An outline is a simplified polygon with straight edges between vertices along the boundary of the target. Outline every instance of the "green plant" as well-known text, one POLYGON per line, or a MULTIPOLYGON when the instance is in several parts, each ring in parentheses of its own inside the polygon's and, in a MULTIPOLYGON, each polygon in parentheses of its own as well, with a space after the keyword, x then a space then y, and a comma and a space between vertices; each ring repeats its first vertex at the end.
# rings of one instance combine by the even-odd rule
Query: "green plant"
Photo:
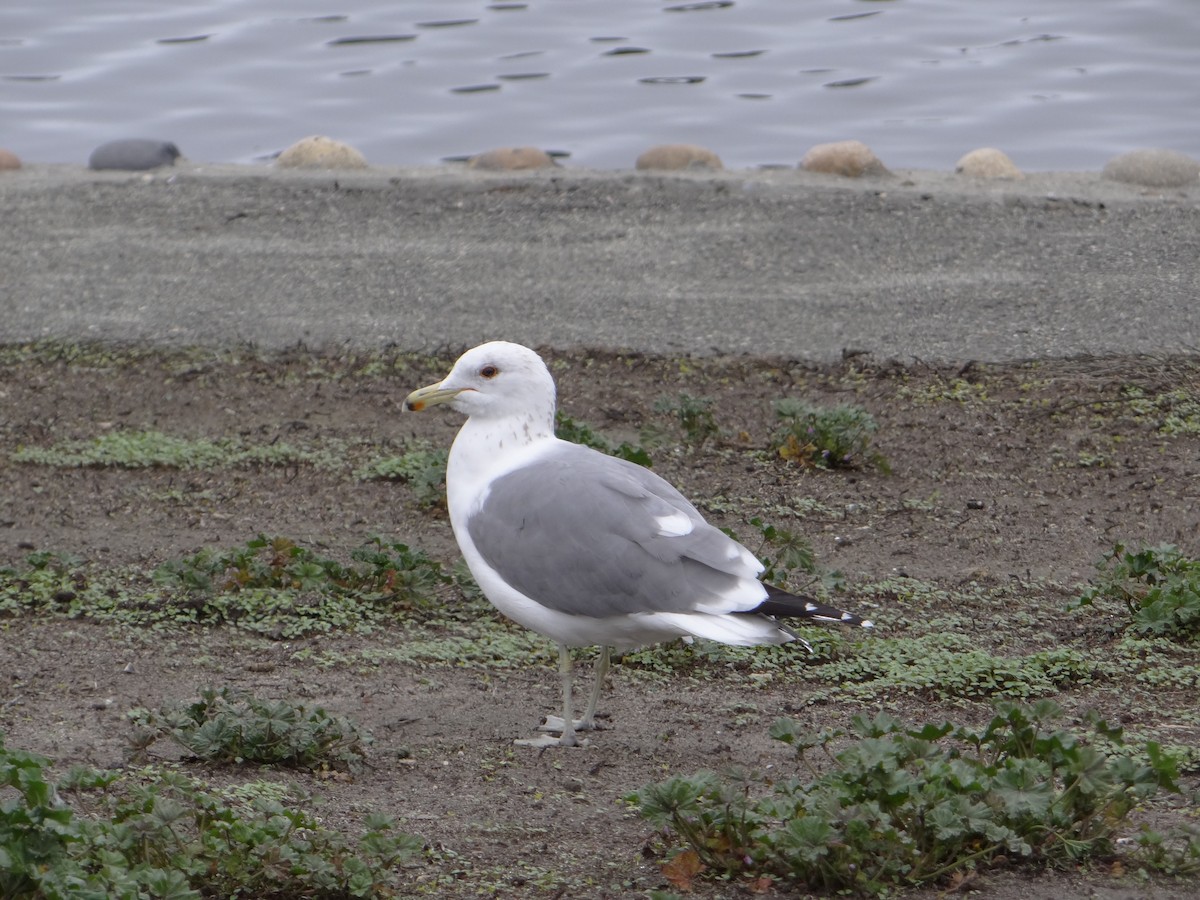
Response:
MULTIPOLYGON (((892 887, 935 882, 957 871, 1004 859, 1055 864, 1115 853, 1116 836, 1135 806, 1161 788, 1176 790, 1174 767, 1154 743, 1145 747, 1149 762, 1141 765, 1126 755, 1098 751, 1082 736, 1049 726, 1062 712, 1047 700, 1031 707, 1003 703, 983 730, 943 723, 910 729, 886 714, 853 719, 853 742, 835 751, 836 733, 808 734, 792 720, 778 720, 769 733, 795 749, 798 774, 788 778, 776 773, 770 780, 744 772, 723 776, 708 772, 676 777, 641 789, 627 798, 653 823, 671 829, 706 868, 719 873, 784 879, 808 890, 883 893, 892 887), (819 747, 833 766, 822 774, 806 754, 819 747)), ((1112 746, 1122 747, 1120 730, 1093 718, 1088 729, 1112 746)))
MULTIPOLYGON (((840 590, 844 585, 844 577, 840 571, 823 569, 818 565, 810 542, 801 534, 763 521, 761 517, 755 516, 747 521, 758 533, 759 539, 757 546, 752 548, 755 556, 765 565, 761 580, 781 588, 793 590, 804 590, 819 582, 826 591, 840 590), (801 583, 793 583, 797 573, 802 573, 805 577, 801 583)), ((733 529, 723 528, 724 532, 735 540, 742 540, 733 529)))
POLYGON ((1091 681, 1093 665, 1083 653, 1071 648, 1059 647, 1015 657, 996 656, 977 646, 975 640, 963 633, 939 632, 915 637, 877 638, 865 643, 855 654, 820 667, 815 674, 839 686, 839 691, 868 700, 887 692, 901 692, 938 699, 960 698, 981 699, 992 697, 1023 699, 1050 694, 1063 684, 1081 684, 1091 681))
POLYGON ((40 884, 44 873, 57 867, 67 857, 71 843, 78 839, 72 830, 73 814, 58 798, 54 786, 46 777, 47 760, 28 752, 7 748, 0 733, 0 789, 9 788, 16 792, 16 798, 0 796, 0 897, 33 896, 40 884))
POLYGON ((442 503, 445 495, 445 476, 448 454, 447 449, 419 446, 408 449, 404 454, 375 460, 355 473, 360 480, 394 480, 407 484, 412 490, 419 505, 428 508, 442 503))
POLYGON ((1200 829, 1193 825, 1182 825, 1164 833, 1144 825, 1135 838, 1137 850, 1131 854, 1133 861, 1148 870, 1174 876, 1194 876, 1200 872, 1200 829))
POLYGON ((422 841, 396 830, 389 818, 370 816, 356 841, 328 827, 310 812, 311 800, 280 784, 261 780, 219 789, 181 774, 152 767, 119 773, 75 768, 56 784, 49 777, 47 759, 5 746, 0 739, 0 786, 16 790, 0 804, 0 896, 17 900, 82 900, 156 898, 163 900, 200 900, 205 897, 313 898, 317 900, 395 896, 403 884, 396 868, 421 853, 422 841))
POLYGON ((439 589, 454 581, 441 565, 419 550, 377 538, 352 552, 350 565, 324 557, 285 538, 260 535, 241 546, 225 550, 205 549, 192 556, 159 565, 148 582, 143 573, 124 571, 97 572, 73 560, 46 553, 29 555, 24 568, 0 568, 0 615, 30 613, 143 627, 194 624, 226 624, 275 637, 295 637, 338 629, 369 630, 400 612, 432 607, 439 589))
POLYGON ((455 578, 444 570, 443 566, 421 551, 399 542, 389 542, 378 536, 372 536, 365 545, 350 552, 351 560, 364 564, 366 568, 354 569, 344 586, 365 594, 368 598, 421 604, 429 601, 438 587, 454 582, 455 578))
POLYGON ((793 572, 798 570, 810 576, 810 581, 820 574, 811 544, 801 534, 766 523, 757 516, 748 521, 759 532, 762 540, 755 554, 765 566, 761 579, 779 587, 786 587, 793 572))
POLYGON ((166 435, 156 431, 112 431, 89 441, 66 441, 49 448, 23 447, 11 453, 13 462, 65 467, 92 467, 205 469, 215 467, 253 464, 276 465, 314 464, 324 462, 324 457, 282 442, 248 446, 236 440, 209 441, 204 439, 189 439, 166 435))
POLYGON ((865 410, 855 405, 841 405, 825 408, 794 398, 785 398, 774 403, 777 418, 783 423, 772 440, 772 448, 785 460, 807 466, 826 468, 852 468, 869 465, 887 473, 890 469, 884 456, 872 447, 873 438, 878 429, 877 421, 865 410))
POLYGON ((672 417, 682 432, 685 444, 694 450, 698 450, 711 439, 719 435, 719 430, 712 412, 714 401, 706 397, 694 397, 686 393, 681 393, 674 398, 664 397, 655 403, 655 411, 672 417))
POLYGON ((651 458, 644 448, 623 442, 615 447, 585 423, 580 423, 560 411, 556 411, 556 436, 561 439, 593 448, 607 454, 650 468, 652 464, 651 458))
POLYGON ((0 568, 0 613, 14 615, 33 606, 44 606, 57 607, 74 599, 83 579, 77 572, 79 561, 67 555, 41 551, 27 555, 24 569, 9 567, 0 568))
POLYGON ((988 390, 985 384, 971 381, 958 377, 950 379, 940 376, 936 376, 928 383, 920 386, 904 384, 898 390, 899 396, 908 398, 915 404, 926 405, 944 401, 952 401, 967 405, 987 402, 989 398, 988 390))
POLYGON ((1147 420, 1152 422, 1159 433, 1170 436, 1200 434, 1200 397, 1192 386, 1149 395, 1141 386, 1129 385, 1123 389, 1123 395, 1129 402, 1129 406, 1136 421, 1147 420))
POLYGON ((205 549, 190 557, 164 564, 154 571, 154 580, 161 585, 203 594, 261 589, 289 589, 341 595, 353 594, 367 600, 387 599, 403 602, 422 602, 437 586, 450 581, 440 565, 421 552, 399 543, 388 543, 374 536, 367 545, 352 552, 351 559, 366 564, 366 568, 347 567, 334 560, 322 557, 288 539, 260 535, 240 547, 221 552, 205 549))
POLYGON ((219 764, 267 764, 311 769, 320 768, 357 769, 361 764, 371 737, 346 718, 331 715, 322 708, 310 708, 287 701, 263 700, 239 690, 204 688, 194 702, 166 707, 154 712, 142 707, 131 710, 129 716, 139 730, 135 743, 141 753, 159 738, 166 737, 200 759, 219 764))
POLYGON ((1114 601, 1124 605, 1133 628, 1140 633, 1182 639, 1194 639, 1200 635, 1200 561, 1184 556, 1177 547, 1167 544, 1130 551, 1119 542, 1097 566, 1099 574, 1073 604, 1073 608, 1096 605, 1097 601, 1114 601))

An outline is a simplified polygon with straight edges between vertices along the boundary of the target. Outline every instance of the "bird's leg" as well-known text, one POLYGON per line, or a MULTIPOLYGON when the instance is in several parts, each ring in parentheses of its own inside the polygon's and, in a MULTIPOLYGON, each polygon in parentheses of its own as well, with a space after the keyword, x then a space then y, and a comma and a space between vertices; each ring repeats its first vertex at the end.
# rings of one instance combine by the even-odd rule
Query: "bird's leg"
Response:
MULTIPOLYGON (((601 730, 595 720, 595 715, 605 680, 611 664, 611 647, 602 646, 595 668, 595 680, 583 718, 572 721, 573 731, 601 730)), ((545 722, 538 730, 553 732, 560 732, 564 730, 564 719, 556 716, 547 716, 545 722)), ((567 704, 564 717, 572 714, 567 704)))
POLYGON ((575 746, 579 743, 575 734, 575 725, 573 717, 572 686, 572 662, 569 648, 564 644, 559 644, 559 667, 563 698, 563 717, 546 716, 546 722, 538 730, 562 732, 558 738, 547 733, 532 739, 519 739, 513 742, 520 746, 540 747, 559 746, 575 746))
POLYGON ((599 727, 595 721, 595 715, 605 680, 609 671, 611 663, 611 648, 605 644, 601 649, 596 665, 594 685, 582 720, 575 723, 576 730, 597 730, 599 727))

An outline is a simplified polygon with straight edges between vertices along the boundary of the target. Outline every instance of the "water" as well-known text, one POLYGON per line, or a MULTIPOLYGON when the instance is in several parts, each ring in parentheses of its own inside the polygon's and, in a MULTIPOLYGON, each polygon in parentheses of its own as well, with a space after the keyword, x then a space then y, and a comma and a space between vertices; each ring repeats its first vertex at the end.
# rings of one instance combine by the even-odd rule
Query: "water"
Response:
POLYGON ((1192 0, 742 0, 733 3, 635 0, 390 0, 4 0, 0 6, 0 143, 29 162, 84 162, 95 145, 118 137, 172 139, 192 161, 245 162, 261 161, 308 134, 325 134, 357 146, 373 164, 428 164, 498 146, 532 145, 569 154, 566 165, 628 169, 640 151, 655 143, 692 142, 714 149, 730 168, 794 164, 813 143, 857 137, 892 167, 949 169, 967 149, 1000 146, 1025 170, 1088 170, 1136 146, 1162 146, 1200 156, 1200 7, 1192 0))

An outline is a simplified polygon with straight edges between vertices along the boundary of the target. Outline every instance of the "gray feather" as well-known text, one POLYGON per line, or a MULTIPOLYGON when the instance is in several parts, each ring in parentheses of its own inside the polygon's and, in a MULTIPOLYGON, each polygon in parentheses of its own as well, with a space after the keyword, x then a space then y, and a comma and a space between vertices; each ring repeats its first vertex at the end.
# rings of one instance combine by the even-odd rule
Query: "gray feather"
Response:
MULTIPOLYGON (((469 535, 488 564, 509 584, 540 604, 563 613, 595 617, 648 612, 691 612, 698 603, 713 602, 756 574, 734 551, 739 545, 705 521, 676 489, 645 468, 575 445, 563 445, 533 464, 513 471, 493 483, 482 507, 468 522, 469 535), (687 535, 663 535, 658 518, 686 515, 694 527, 687 535)), ((746 605, 754 606, 752 593, 746 605)))

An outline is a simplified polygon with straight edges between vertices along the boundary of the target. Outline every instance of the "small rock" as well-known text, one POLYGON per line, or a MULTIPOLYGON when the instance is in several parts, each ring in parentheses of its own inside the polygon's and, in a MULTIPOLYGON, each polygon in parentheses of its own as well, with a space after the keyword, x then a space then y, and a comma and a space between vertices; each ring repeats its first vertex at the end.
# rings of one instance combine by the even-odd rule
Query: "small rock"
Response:
POLYGON ((1101 177, 1121 182, 1152 187, 1180 187, 1194 185, 1200 180, 1200 162, 1180 152, 1167 149, 1137 149, 1114 157, 1104 167, 1101 177))
POLYGON ((123 139, 105 143, 94 150, 89 159, 89 167, 94 170, 113 170, 140 171, 173 165, 182 154, 174 143, 150 139, 123 139))
POLYGON ((724 168, 721 159, 713 152, 700 146, 688 144, 665 144, 652 147, 641 154, 637 159, 635 165, 638 170, 674 170, 697 169, 720 170, 724 168))
POLYGON ((808 171, 852 177, 887 175, 891 173, 866 145, 856 140, 845 141, 813 145, 800 162, 800 167, 808 171))
POLYGON ((15 170, 21 168, 21 160, 13 153, 5 148, 0 148, 0 170, 15 170))
POLYGON ((990 179, 1023 179, 1024 175, 1016 166, 1008 155, 999 149, 987 147, 973 150, 964 155, 956 165, 956 173, 972 177, 990 179))
POLYGON ((283 151, 276 159, 276 166, 283 168, 324 169, 362 169, 368 166, 367 161, 359 151, 347 144, 318 134, 301 139, 283 151))
POLYGON ((508 148, 499 148, 484 152, 470 158, 467 165, 471 168, 490 171, 506 171, 527 170, 557 167, 557 163, 543 150, 532 147, 510 147, 508 148))

